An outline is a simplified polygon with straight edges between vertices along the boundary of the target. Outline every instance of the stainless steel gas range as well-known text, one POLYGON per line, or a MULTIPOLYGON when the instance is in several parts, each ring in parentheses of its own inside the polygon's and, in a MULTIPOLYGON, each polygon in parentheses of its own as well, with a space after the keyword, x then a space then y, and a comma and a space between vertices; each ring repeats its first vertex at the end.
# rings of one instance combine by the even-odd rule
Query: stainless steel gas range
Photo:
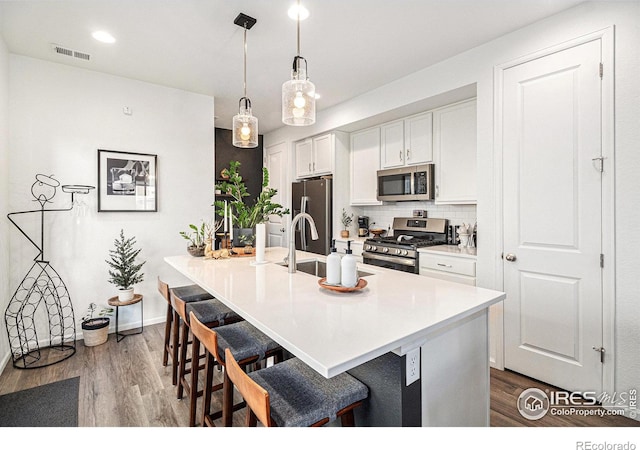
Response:
POLYGON ((393 235, 382 237, 365 239, 362 256, 364 263, 397 270, 418 274, 419 270, 419 255, 417 249, 422 247, 438 245, 443 245, 447 243, 447 231, 448 221, 444 219, 410 217, 412 218, 393 218, 393 235))

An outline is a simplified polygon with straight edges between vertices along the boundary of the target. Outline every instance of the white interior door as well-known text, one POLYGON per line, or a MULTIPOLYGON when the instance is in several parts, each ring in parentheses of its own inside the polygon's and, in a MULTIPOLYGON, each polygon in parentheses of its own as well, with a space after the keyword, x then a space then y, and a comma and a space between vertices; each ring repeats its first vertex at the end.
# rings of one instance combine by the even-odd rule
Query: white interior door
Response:
MULTIPOLYGON (((287 160, 286 143, 284 142, 267 147, 265 152, 266 166, 269 172, 269 187, 273 188, 277 190, 277 194, 273 197, 272 202, 286 206, 287 193, 287 185, 286 172, 287 160)), ((285 247, 286 239, 286 217, 280 217, 276 215, 271 215, 267 224, 266 231, 267 237, 266 241, 268 247, 285 247)))
POLYGON ((600 353, 592 349, 602 347, 602 270, 600 266, 602 247, 602 176, 597 158, 602 155, 601 136, 601 43, 595 40, 506 69, 503 81, 502 137, 503 141, 504 285, 507 296, 504 306, 505 367, 571 391, 602 390, 602 366, 600 353))

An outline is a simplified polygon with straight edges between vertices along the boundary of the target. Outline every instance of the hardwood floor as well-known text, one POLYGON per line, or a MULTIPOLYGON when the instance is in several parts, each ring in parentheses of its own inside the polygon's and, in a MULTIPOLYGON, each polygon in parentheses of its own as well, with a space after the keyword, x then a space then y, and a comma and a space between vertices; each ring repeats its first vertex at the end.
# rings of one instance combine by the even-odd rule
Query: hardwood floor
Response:
MULTIPOLYGON (((29 370, 17 370, 9 363, 0 377, 0 395, 80 375, 79 418, 79 427, 186 427, 188 423, 188 401, 176 399, 176 389, 171 383, 171 368, 162 366, 161 361, 164 324, 145 327, 144 334, 131 336, 117 344, 114 334, 110 335, 107 343, 94 347, 85 347, 80 340, 77 346, 77 354, 64 362, 45 368, 29 370)), ((640 422, 618 416, 554 416, 548 415, 537 421, 531 421, 521 416, 516 407, 517 398, 523 390, 532 387, 554 390, 552 387, 512 372, 491 369, 491 427, 613 427, 640 426, 640 422)), ((234 416, 234 425, 242 425, 245 411, 238 411, 234 416)))

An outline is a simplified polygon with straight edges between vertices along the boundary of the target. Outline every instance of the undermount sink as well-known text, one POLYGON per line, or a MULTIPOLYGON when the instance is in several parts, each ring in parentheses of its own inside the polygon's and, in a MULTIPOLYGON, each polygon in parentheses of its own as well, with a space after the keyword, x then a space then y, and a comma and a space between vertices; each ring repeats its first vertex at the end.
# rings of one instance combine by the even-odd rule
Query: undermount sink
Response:
MULTIPOLYGON (((296 266, 296 270, 302 272, 321 278, 326 277, 326 262, 319 260, 307 260, 303 261, 297 262, 296 266)), ((367 272, 359 270, 358 273, 358 277, 364 277, 369 276, 374 274, 367 272)), ((288 264, 284 262, 281 262, 276 264, 286 267, 288 267, 288 264)))

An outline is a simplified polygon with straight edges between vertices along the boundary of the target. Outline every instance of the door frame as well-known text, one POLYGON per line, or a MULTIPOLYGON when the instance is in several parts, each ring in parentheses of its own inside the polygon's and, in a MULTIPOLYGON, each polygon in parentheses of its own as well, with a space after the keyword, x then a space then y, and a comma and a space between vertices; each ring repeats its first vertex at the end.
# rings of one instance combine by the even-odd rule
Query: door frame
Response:
MULTIPOLYGON (((283 151, 285 160, 283 164, 283 167, 285 171, 284 187, 283 185, 280 192, 282 195, 283 200, 281 204, 287 209, 289 206, 290 189, 291 181, 289 176, 290 170, 290 155, 291 149, 287 140, 278 140, 268 145, 263 146, 263 153, 262 157, 263 163, 263 167, 269 168, 267 164, 268 160, 268 155, 269 149, 280 145, 284 146, 283 151)), ((283 225, 285 230, 283 234, 283 244, 285 248, 288 242, 289 232, 290 214, 287 214, 282 217, 283 221, 283 225)))
MULTIPOLYGON (((603 340, 602 345, 606 349, 602 383, 603 391, 611 393, 615 391, 615 165, 615 133, 614 98, 615 75, 614 66, 614 36, 615 30, 614 25, 564 42, 512 60, 494 67, 494 137, 493 148, 494 152, 495 236, 496 247, 495 270, 496 289, 504 290, 504 261, 501 256, 504 252, 503 201, 503 184, 502 99, 504 71, 512 67, 595 40, 600 40, 602 61, 604 67, 601 87, 601 101, 602 151, 604 171, 602 175, 602 252, 604 256, 604 267, 602 271, 603 308, 602 312, 603 340)), ((497 352, 495 364, 497 368, 504 369, 504 317, 502 309, 496 309, 496 322, 500 328, 496 333, 497 339, 496 346, 497 352)))

